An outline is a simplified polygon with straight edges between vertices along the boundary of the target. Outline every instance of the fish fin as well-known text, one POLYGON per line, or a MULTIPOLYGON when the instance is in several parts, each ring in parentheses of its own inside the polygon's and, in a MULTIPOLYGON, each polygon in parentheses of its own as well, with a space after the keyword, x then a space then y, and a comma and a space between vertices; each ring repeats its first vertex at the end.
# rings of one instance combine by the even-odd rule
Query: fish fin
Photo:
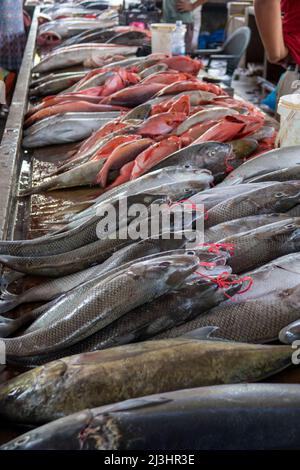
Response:
POLYGON ((14 297, 4 299, 0 299, 0 314, 2 314, 8 312, 12 310, 19 305, 19 301, 18 296, 14 296, 14 297))
POLYGON ((215 326, 204 326, 206 327, 199 328, 188 332, 181 336, 181 338, 186 338, 202 340, 223 340, 218 338, 212 337, 212 334, 218 330, 219 328, 215 326))

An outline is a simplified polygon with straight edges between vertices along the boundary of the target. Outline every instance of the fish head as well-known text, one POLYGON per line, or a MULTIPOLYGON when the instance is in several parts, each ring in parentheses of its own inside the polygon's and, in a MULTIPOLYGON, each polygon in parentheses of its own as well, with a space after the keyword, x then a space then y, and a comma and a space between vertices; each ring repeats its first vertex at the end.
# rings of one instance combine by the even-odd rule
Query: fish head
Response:
POLYGON ((247 157, 256 151, 258 147, 258 143, 255 139, 249 138, 243 138, 245 139, 241 139, 230 142, 230 144, 232 148, 232 153, 235 158, 238 159, 246 158, 247 157))
POLYGON ((300 320, 296 320, 296 321, 283 328, 279 333, 279 340, 283 343, 287 344, 291 344, 295 341, 296 341, 300 340, 300 320))
POLYGON ((163 255, 151 260, 142 261, 134 264, 130 267, 130 273, 135 277, 139 277, 142 282, 150 282, 156 279, 160 281, 160 284, 164 284, 170 288, 176 287, 182 283, 184 279, 194 272, 197 268, 199 264, 199 259, 197 256, 184 253, 185 254, 163 255))

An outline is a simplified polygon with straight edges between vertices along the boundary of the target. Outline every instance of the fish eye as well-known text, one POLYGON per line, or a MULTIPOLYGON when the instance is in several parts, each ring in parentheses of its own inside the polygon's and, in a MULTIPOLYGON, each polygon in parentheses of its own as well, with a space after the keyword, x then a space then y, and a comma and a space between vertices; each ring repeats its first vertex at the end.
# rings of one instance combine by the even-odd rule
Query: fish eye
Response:
POLYGON ((189 188, 185 188, 183 192, 186 193, 188 193, 190 191, 189 188))
POLYGON ((194 251, 189 251, 188 250, 187 255, 191 255, 192 256, 196 254, 194 251))
POLYGON ((289 228, 294 228, 295 226, 295 224, 288 224, 287 223, 286 228, 291 229, 289 228))
POLYGON ((212 157, 216 155, 216 151, 214 150, 211 151, 207 154, 212 157))
POLYGON ((161 267, 167 267, 171 265, 171 262, 169 261, 166 261, 162 262, 158 265, 161 267))
POLYGON ((285 196, 286 196, 286 194, 282 192, 279 192, 275 194, 276 199, 277 198, 281 198, 285 196))
POLYGON ((191 166, 187 164, 183 166, 185 167, 183 168, 188 168, 186 169, 191 168, 191 166))

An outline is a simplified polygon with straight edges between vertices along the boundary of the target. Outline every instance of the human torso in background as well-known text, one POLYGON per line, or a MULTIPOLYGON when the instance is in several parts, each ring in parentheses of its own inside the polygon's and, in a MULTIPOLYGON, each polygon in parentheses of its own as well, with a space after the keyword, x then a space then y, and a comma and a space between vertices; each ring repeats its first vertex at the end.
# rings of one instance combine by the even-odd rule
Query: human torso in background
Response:
POLYGON ((185 24, 189 24, 193 23, 193 16, 192 12, 188 12, 180 13, 176 8, 176 0, 163 0, 163 21, 167 23, 174 23, 179 20, 180 20, 185 24))
POLYGON ((292 57, 297 64, 300 65, 300 0, 281 0, 281 7, 283 14, 283 27, 284 41, 286 45, 289 50, 292 57))

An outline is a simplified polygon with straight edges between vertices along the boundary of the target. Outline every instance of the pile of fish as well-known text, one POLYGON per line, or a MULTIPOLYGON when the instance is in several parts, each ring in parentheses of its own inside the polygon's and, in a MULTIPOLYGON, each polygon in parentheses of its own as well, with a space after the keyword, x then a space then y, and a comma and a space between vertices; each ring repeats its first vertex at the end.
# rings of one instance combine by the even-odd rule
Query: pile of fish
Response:
MULTIPOLYGON (((248 449, 299 448, 299 385, 273 385, 258 383, 290 366, 294 350, 290 344, 300 336, 300 180, 299 176, 300 146, 273 150, 276 132, 265 120, 264 114, 248 103, 229 97, 224 89, 196 78, 202 63, 187 57, 171 57, 155 54, 141 58, 135 57, 136 45, 110 42, 108 32, 95 31, 97 42, 90 44, 84 34, 74 36, 44 56, 33 72, 42 74, 32 82, 31 96, 44 98, 30 106, 24 122, 24 147, 33 149, 51 145, 54 155, 60 144, 77 142, 46 179, 20 191, 20 197, 43 192, 49 198, 49 191, 87 186, 95 187, 96 196, 60 219, 60 229, 50 227, 45 235, 29 240, 0 241, 0 263, 10 271, 0 297, 0 335, 6 350, 7 365, 23 372, 0 385, 0 417, 8 422, 41 426, 4 445, 2 449, 248 449), (112 228, 104 222, 108 204, 120 216, 124 199, 129 205, 142 204, 146 211, 138 217, 137 229, 147 227, 147 237, 123 237, 135 216, 117 217, 117 224, 112 228), (160 224, 153 235, 153 206, 181 209, 190 213, 189 225, 176 222, 175 212, 171 213, 168 234, 160 224), (15 294, 8 282, 21 276, 35 280, 34 285, 15 294), (88 58, 91 70, 61 71, 62 67, 84 63, 88 58), (17 307, 42 301, 22 314, 10 315, 17 307), (200 226, 204 228, 204 241, 195 240, 195 231, 200 226), (130 56, 118 62, 113 59, 120 55, 130 56), (109 45, 97 41, 107 36, 109 45)), ((55 24, 70 11, 62 5, 49 8, 47 13, 55 24)), ((72 13, 80 17, 81 7, 75 6, 72 13)))

